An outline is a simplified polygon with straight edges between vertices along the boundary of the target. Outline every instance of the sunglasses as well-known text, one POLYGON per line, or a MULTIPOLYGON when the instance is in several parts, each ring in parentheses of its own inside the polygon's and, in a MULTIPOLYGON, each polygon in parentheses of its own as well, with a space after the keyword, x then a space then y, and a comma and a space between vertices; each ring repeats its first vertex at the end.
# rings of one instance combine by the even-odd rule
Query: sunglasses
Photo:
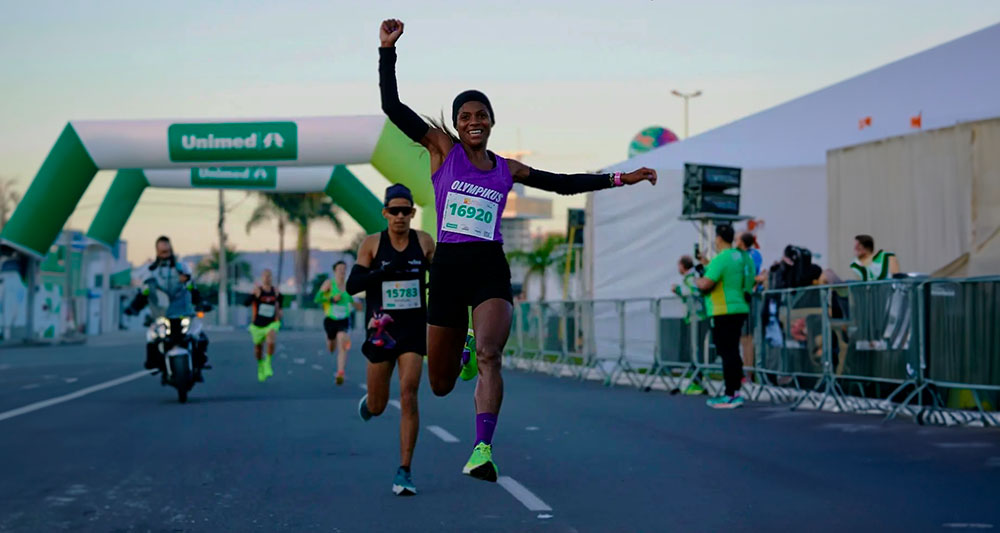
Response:
POLYGON ((390 215, 395 216, 407 216, 412 214, 415 208, 403 206, 394 206, 392 207, 387 207, 386 210, 390 215))

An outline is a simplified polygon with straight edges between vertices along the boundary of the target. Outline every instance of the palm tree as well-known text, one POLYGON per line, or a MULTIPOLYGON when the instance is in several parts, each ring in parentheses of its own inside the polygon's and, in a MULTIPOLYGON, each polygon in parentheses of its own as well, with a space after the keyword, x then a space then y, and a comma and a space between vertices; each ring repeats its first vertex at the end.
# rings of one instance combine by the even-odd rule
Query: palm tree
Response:
POLYGON ((508 260, 513 263, 519 263, 526 266, 527 270, 523 284, 525 289, 531 276, 536 274, 541 276, 541 288, 539 297, 540 301, 545 299, 546 287, 546 273, 548 269, 562 259, 565 255, 565 249, 566 237, 561 235, 551 235, 537 242, 535 248, 529 251, 513 251, 508 254, 508 260))
POLYGON ((339 218, 340 210, 327 194, 320 192, 314 193, 294 193, 273 194, 271 200, 276 206, 286 214, 289 222, 295 224, 297 228, 297 237, 295 261, 295 276, 298 293, 297 298, 297 303, 300 308, 304 306, 306 295, 306 285, 309 279, 309 235, 310 223, 314 220, 325 220, 331 223, 338 235, 343 233, 343 226, 339 218))
POLYGON ((13 188, 16 182, 15 178, 4 178, 0 180, 0 230, 4 227, 19 202, 21 198, 21 193, 13 188))
MULTIPOLYGON (((241 255, 232 248, 227 247, 226 252, 226 259, 231 281, 238 282, 242 280, 253 281, 251 264, 241 258, 241 255)), ((214 245, 209 253, 201 258, 201 259, 195 266, 195 276, 200 279, 203 277, 214 278, 211 281, 218 283, 219 258, 218 247, 214 245)))
POLYGON ((289 221, 288 214, 277 205, 274 200, 275 195, 263 193, 259 193, 258 204, 246 224, 245 231, 248 234, 256 227, 266 223, 276 222, 279 235, 279 250, 277 270, 275 279, 276 285, 280 286, 283 280, 284 246, 285 231, 289 221))

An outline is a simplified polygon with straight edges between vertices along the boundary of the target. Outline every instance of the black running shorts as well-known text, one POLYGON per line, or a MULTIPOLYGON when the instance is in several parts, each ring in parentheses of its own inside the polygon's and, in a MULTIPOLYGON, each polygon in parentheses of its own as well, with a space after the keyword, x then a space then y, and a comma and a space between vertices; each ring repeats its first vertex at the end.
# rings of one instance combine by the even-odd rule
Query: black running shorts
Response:
POLYGON ((437 245, 430 269, 428 305, 428 324, 436 326, 465 329, 469 326, 468 310, 490 299, 499 298, 512 303, 511 273, 501 242, 485 242, 443 243, 437 245))

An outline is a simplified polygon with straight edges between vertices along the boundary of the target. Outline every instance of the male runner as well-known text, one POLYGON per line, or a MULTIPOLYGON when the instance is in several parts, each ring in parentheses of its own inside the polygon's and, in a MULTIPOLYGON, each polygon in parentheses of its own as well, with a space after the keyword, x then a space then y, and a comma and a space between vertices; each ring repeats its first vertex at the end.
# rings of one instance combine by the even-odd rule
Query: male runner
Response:
POLYGON ((417 394, 426 347, 426 273, 435 248, 431 235, 409 228, 414 212, 412 195, 407 187, 397 184, 386 189, 383 214, 388 223, 388 229, 377 234, 369 235, 360 246, 357 261, 347 282, 347 289, 351 294, 366 291, 366 309, 367 335, 361 350, 369 361, 367 368, 367 393, 359 403, 359 414, 365 422, 382 413, 388 401, 390 382, 394 366, 399 367, 401 420, 400 427, 400 463, 391 489, 398 495, 416 495, 416 489, 412 481, 410 467, 419 428, 417 394))
POLYGON ((326 280, 315 297, 315 302, 323 305, 326 315, 324 319, 324 328, 327 338, 327 349, 332 355, 336 349, 337 365, 335 380, 337 385, 342 385, 345 379, 345 370, 347 355, 349 348, 350 315, 352 306, 360 310, 360 303, 354 301, 352 297, 346 290, 346 262, 338 261, 333 266, 334 278, 326 280))
POLYGON ((246 304, 252 308, 252 322, 248 328, 254 345, 254 354, 258 364, 258 381, 263 382, 273 375, 272 360, 275 351, 276 335, 281 325, 281 295, 272 284, 272 271, 266 268, 262 273, 260 283, 255 288, 253 293, 247 300, 246 304), (263 342, 267 340, 267 357, 263 356, 263 342))

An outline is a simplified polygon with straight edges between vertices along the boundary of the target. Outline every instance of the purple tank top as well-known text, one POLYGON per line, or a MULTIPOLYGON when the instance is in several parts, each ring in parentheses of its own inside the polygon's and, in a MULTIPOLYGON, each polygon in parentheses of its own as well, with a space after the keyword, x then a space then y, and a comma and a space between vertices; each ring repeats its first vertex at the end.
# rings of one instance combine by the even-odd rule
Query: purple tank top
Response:
POLYGON ((480 170, 470 162, 461 144, 456 144, 449 153, 441 166, 431 177, 434 188, 437 217, 438 243, 451 243, 493 241, 502 242, 500 222, 513 182, 507 161, 497 155, 494 169, 486 171, 480 170))

